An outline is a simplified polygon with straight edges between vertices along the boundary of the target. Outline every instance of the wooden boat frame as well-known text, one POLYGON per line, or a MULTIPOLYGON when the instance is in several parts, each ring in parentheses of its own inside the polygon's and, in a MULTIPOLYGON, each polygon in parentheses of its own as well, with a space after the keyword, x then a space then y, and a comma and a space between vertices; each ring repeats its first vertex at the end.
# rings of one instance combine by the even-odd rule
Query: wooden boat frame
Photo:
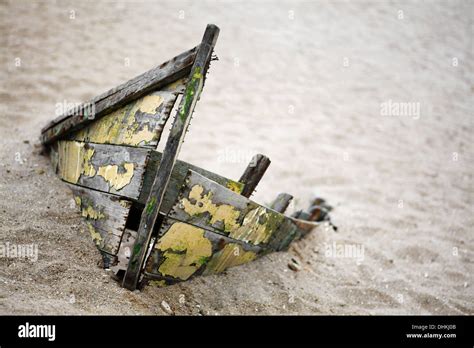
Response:
POLYGON ((49 151, 55 171, 69 185, 96 244, 104 257, 104 267, 111 268, 124 287, 131 290, 148 283, 163 286, 186 280, 194 276, 218 273, 230 267, 245 263, 269 252, 283 250, 294 240, 304 235, 319 225, 316 214, 301 211, 289 217, 283 214, 292 198, 290 194, 280 194, 268 208, 249 199, 269 165, 271 160, 260 154, 255 156, 239 180, 235 181, 179 160, 178 155, 195 106, 201 93, 220 29, 214 25, 208 25, 200 44, 153 69, 107 92, 53 120, 42 129, 41 142, 49 151), (163 153, 155 150, 173 107, 177 104, 178 95, 181 99, 163 153))

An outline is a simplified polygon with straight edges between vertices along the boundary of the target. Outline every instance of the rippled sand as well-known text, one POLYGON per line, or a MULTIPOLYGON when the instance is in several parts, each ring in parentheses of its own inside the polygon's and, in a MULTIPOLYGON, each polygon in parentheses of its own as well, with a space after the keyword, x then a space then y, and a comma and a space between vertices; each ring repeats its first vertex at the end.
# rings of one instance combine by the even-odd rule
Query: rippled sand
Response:
POLYGON ((472 106, 473 78, 472 1, 330 3, 321 1, 231 3, 168 1, 159 5, 146 1, 85 3, 0 1, 1 64, 0 163, 0 243, 38 244, 38 262, 0 258, 0 313, 29 314, 163 314, 159 304, 165 299, 178 314, 473 314, 473 135, 472 106), (288 251, 274 254, 221 275, 201 278, 163 289, 148 287, 142 293, 123 290, 96 264, 100 259, 66 188, 55 176, 46 157, 39 155, 38 138, 41 127, 54 116, 58 103, 82 102, 124 81, 199 43, 206 24, 215 23, 222 29, 216 49, 219 61, 213 63, 180 158, 227 176, 238 179, 252 153, 262 152, 273 161, 254 198, 267 203, 279 192, 288 192, 298 198, 293 208, 304 207, 313 195, 323 196, 336 207, 332 215, 339 232, 323 228, 288 251), (382 105, 390 102, 417 105, 409 116, 383 115, 382 105), (328 252, 340 246, 356 246, 364 257, 334 257, 328 252), (304 267, 298 273, 288 269, 287 262, 296 257, 304 267))

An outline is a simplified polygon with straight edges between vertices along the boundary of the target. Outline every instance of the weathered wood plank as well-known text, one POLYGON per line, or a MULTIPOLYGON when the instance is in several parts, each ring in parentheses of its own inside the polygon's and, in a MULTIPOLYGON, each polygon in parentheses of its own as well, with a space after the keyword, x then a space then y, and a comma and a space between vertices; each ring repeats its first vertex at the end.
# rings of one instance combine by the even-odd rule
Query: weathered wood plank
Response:
POLYGON ((280 213, 284 213, 288 207, 293 197, 292 195, 285 193, 280 193, 270 205, 270 208, 280 213))
POLYGON ((60 116, 46 125, 42 130, 40 138, 41 142, 46 145, 50 144, 66 135, 83 128, 98 119, 116 110, 132 101, 159 89, 177 80, 189 75, 196 56, 198 46, 177 56, 155 68, 117 87, 110 90, 75 109, 72 110, 60 116))
POLYGON ((87 143, 72 141, 59 141, 57 144, 57 172, 60 178, 70 183, 83 186, 104 192, 111 193, 134 199, 138 199, 149 152, 143 149, 130 147, 87 143))
POLYGON ((216 232, 244 242, 265 247, 271 239, 273 234, 286 217, 278 212, 260 205, 208 179, 197 173, 190 171, 181 190, 177 201, 169 213, 169 217, 206 229, 209 229, 216 232))
POLYGON ((170 113, 179 93, 184 92, 185 79, 181 79, 159 91, 153 92, 132 102, 105 116, 81 130, 70 135, 68 138, 72 140, 104 144, 111 144, 137 146, 156 148, 170 113))
MULTIPOLYGON (((175 165, 160 210, 162 213, 167 214, 176 201, 177 197, 189 170, 192 170, 218 183, 223 186, 228 188, 237 193, 241 193, 245 186, 241 183, 224 177, 183 161, 177 160, 175 165)), ((138 201, 141 203, 145 203, 150 191, 152 184, 157 172, 162 155, 159 151, 152 151, 145 176, 142 190, 138 201)))
POLYGON ((288 245, 293 240, 299 238, 310 230, 318 226, 315 222, 301 220, 288 217, 274 210, 260 205, 212 181, 197 173, 190 171, 181 190, 177 200, 170 212, 168 217, 223 235, 270 250, 280 250, 288 245))
POLYGON ((176 160, 194 109, 203 87, 204 81, 211 58, 212 52, 218 36, 219 30, 215 25, 208 25, 204 34, 203 40, 198 49, 185 91, 167 141, 155 180, 152 185, 150 192, 144 211, 143 211, 137 238, 123 283, 123 286, 131 290, 136 288, 147 252, 154 226, 160 210, 176 160))
POLYGON ((113 255, 117 254, 125 227, 126 222, 131 205, 130 201, 118 197, 114 195, 103 193, 73 185, 68 185, 73 193, 75 201, 81 212, 82 217, 85 218, 91 236, 99 249, 113 255))
MULTIPOLYGON (((161 152, 142 148, 135 148, 98 144, 85 144, 79 141, 77 145, 72 141, 60 141, 51 148, 50 157, 55 172, 64 180, 71 183, 80 185, 104 192, 118 194, 126 198, 136 201, 141 204, 145 204, 150 192, 151 186, 156 175, 162 156, 161 152), (117 193, 109 189, 109 185, 104 185, 104 180, 100 177, 89 177, 79 180, 78 174, 84 175, 85 167, 89 169, 89 173, 98 172, 98 167, 94 165, 93 170, 87 167, 88 163, 86 156, 87 154, 86 147, 91 149, 93 155, 99 153, 106 154, 111 160, 123 157, 123 151, 132 151, 138 167, 144 168, 146 164, 146 170, 143 176, 143 180, 139 182, 138 181, 129 186, 127 190, 120 190, 117 193), (58 151, 60 146, 62 150, 60 154, 58 151), (76 160, 79 155, 82 160, 76 160), (62 158, 65 156, 70 158, 62 158)), ((189 170, 192 170, 238 193, 242 192, 243 184, 198 167, 183 161, 177 160, 173 170, 167 190, 160 211, 166 215, 177 199, 180 190, 189 170)))
POLYGON ((253 260, 265 252, 262 248, 244 243, 186 223, 167 218, 162 225, 160 233, 161 237, 156 242, 146 262, 145 277, 155 280, 154 284, 162 286, 171 284, 189 279, 194 276, 220 273, 228 268, 240 265, 253 260))
POLYGON ((250 197, 255 190, 258 184, 269 166, 271 162, 269 158, 261 154, 258 154, 253 157, 239 181, 245 185, 244 189, 241 194, 245 197, 250 197))

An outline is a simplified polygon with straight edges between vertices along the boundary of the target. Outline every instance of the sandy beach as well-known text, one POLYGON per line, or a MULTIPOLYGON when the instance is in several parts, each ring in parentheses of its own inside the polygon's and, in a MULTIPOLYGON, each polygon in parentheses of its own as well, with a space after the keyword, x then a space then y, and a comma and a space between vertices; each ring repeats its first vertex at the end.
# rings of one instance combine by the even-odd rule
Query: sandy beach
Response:
POLYGON ((160 305, 165 300, 175 314, 211 315, 220 314, 314 314, 474 314, 473 113, 473 3, 469 1, 267 1, 218 3, 214 1, 118 1, 0 1, 1 67, 0 152, 0 245, 37 245, 37 259, 0 256, 0 314, 167 314, 160 305), (164 288, 148 287, 134 293, 120 287, 99 264, 101 258, 65 184, 53 172, 49 159, 41 154, 40 130, 64 104, 84 102, 198 44, 207 23, 217 24, 221 30, 215 52, 220 60, 212 62, 205 87, 180 154, 180 159, 237 180, 253 154, 264 153, 273 161, 252 199, 268 204, 279 192, 288 192, 296 198, 290 209, 306 208, 311 197, 322 196, 334 207, 331 217, 338 230, 322 227, 284 252, 275 253, 218 275, 202 277, 164 288), (293 257, 303 266, 297 273, 287 267, 293 257), (352 247, 358 253, 338 252, 352 247))

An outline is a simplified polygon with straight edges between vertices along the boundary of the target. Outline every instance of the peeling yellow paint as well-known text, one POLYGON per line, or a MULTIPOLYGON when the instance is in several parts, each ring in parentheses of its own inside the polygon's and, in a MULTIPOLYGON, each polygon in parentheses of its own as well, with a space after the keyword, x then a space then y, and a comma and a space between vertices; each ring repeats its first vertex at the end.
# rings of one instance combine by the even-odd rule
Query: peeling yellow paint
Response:
POLYGON ((80 196, 75 196, 74 198, 76 205, 80 207, 81 205, 81 203, 82 201, 80 196))
POLYGON ((149 280, 149 285, 153 286, 162 287, 163 287, 167 285, 165 280, 151 280, 150 282, 149 280))
POLYGON ((125 132, 124 136, 125 144, 136 145, 134 146, 140 145, 143 141, 144 145, 152 141, 156 137, 156 133, 152 132, 146 124, 143 129, 139 131, 133 132, 127 131, 129 132, 125 132))
POLYGON ((97 173, 91 163, 91 160, 94 154, 94 149, 85 147, 86 144, 72 141, 58 141, 58 152, 59 156, 58 165, 58 172, 60 177, 66 181, 73 183, 77 183, 81 175, 84 175, 92 177, 97 173))
POLYGON ((144 113, 154 115, 157 109, 164 101, 163 95, 153 94, 144 97, 113 112, 103 117, 92 123, 87 127, 77 132, 74 136, 75 140, 105 144, 113 144, 138 146, 143 143, 146 144, 159 138, 159 133, 152 129, 146 124, 139 130, 139 124, 136 119, 136 114, 139 110, 144 113))
POLYGON ((234 192, 238 193, 239 194, 241 193, 244 187, 244 183, 243 185, 242 183, 230 180, 228 180, 226 187, 234 192))
POLYGON ((94 227, 90 222, 87 222, 88 227, 92 238, 96 245, 100 245, 102 240, 101 234, 97 232, 94 227))
POLYGON ((229 235, 229 237, 251 243, 255 245, 268 242, 269 238, 283 220, 283 216, 279 214, 269 212, 265 207, 260 206, 248 212, 244 218, 241 226, 234 230, 229 235))
POLYGON ((119 167, 116 165, 111 165, 103 166, 99 167, 98 171, 98 175, 103 177, 109 184, 109 185, 117 190, 121 189, 130 183, 134 173, 134 167, 133 163, 124 163, 123 166, 125 169, 125 173, 119 173, 119 167))
POLYGON ((150 114, 154 114, 156 113, 156 109, 163 103, 163 97, 159 95, 148 95, 143 98, 138 102, 139 108, 140 111, 146 113, 150 114))
POLYGON ((129 208, 131 204, 129 201, 125 200, 120 200, 119 203, 122 207, 129 208))
POLYGON ((96 172, 94 168, 91 163, 91 160, 95 150, 91 148, 85 150, 83 162, 83 168, 82 173, 87 176, 91 177, 95 176, 96 172))
POLYGON ((105 215, 101 212, 97 210, 96 210, 90 205, 86 206, 88 207, 84 207, 81 209, 82 215, 83 217, 92 219, 96 220, 105 218, 105 215))
POLYGON ((159 268, 159 272, 164 276, 168 275, 182 280, 186 280, 199 269, 212 254, 212 245, 210 241, 204 237, 204 230, 188 224, 180 222, 175 222, 169 229, 164 236, 160 238, 155 248, 163 252, 164 261, 159 268))
POLYGON ((212 192, 208 192, 205 196, 203 193, 205 189, 200 185, 194 185, 191 190, 188 198, 183 198, 181 201, 184 207, 184 211, 190 215, 193 216, 205 213, 210 213, 210 224, 212 225, 219 221, 224 222, 224 231, 231 231, 239 226, 237 220, 241 213, 233 206, 225 204, 217 205, 212 202, 212 192), (196 201, 193 203, 189 200, 196 201))
POLYGON ((211 259, 207 265, 203 275, 207 275, 212 274, 219 273, 223 271, 228 268, 240 265, 254 260, 257 256, 255 252, 249 251, 244 251, 242 247, 238 244, 234 243, 230 243, 225 245, 223 249, 213 255, 211 259))

